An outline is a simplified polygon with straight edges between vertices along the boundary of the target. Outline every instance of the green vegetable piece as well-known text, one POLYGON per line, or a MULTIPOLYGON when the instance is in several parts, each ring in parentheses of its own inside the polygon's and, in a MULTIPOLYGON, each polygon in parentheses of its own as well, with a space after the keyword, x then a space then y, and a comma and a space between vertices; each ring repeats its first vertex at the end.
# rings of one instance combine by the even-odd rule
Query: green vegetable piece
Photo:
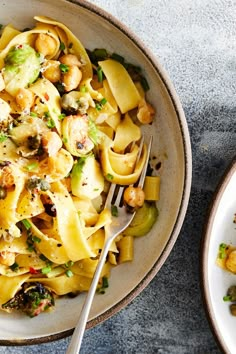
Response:
POLYGON ((129 226, 123 233, 128 236, 143 236, 147 234, 151 229, 156 221, 158 216, 158 210, 155 204, 156 203, 152 203, 144 202, 143 206, 137 210, 136 214, 135 214, 134 218, 129 226))
POLYGON ((71 184, 72 194, 76 196, 81 198, 85 198, 94 199, 100 195, 104 188, 104 178, 99 164, 95 159, 94 155, 88 155, 87 157, 83 157, 79 159, 72 169, 71 178, 71 184))
POLYGON ((28 44, 22 44, 12 48, 7 55, 5 59, 5 66, 3 72, 4 79, 6 86, 5 90, 14 97, 20 88, 24 88, 35 81, 38 77, 40 72, 40 57, 36 51, 28 44))
POLYGON ((225 243, 221 243, 219 246, 219 258, 222 259, 226 258, 226 257, 227 253, 226 255, 227 245, 225 243))

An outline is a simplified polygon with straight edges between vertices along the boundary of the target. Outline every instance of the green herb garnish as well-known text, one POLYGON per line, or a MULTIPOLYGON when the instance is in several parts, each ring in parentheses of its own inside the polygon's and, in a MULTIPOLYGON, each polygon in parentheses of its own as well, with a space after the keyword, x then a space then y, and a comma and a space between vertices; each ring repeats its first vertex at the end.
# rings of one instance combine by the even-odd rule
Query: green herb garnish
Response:
POLYGON ((113 205, 111 205, 111 212, 112 216, 117 217, 118 217, 118 210, 117 206, 113 205))
POLYGON ((49 265, 41 269, 41 273, 44 274, 48 274, 51 270, 51 266, 49 265))
POLYGON ((8 136, 2 132, 0 134, 0 143, 5 142, 7 140, 8 136))
POLYGON ((67 114, 63 113, 59 115, 58 118, 59 120, 63 120, 66 116, 66 115, 67 114))
POLYGON ((22 222, 22 223, 27 231, 28 230, 30 229, 32 225, 31 224, 27 219, 23 219, 22 222))
POLYGON ((48 128, 52 129, 53 128, 55 127, 55 121, 51 118, 49 119, 48 119, 46 124, 48 128))
POLYGON ((69 70, 69 66, 65 64, 62 64, 62 62, 59 66, 60 69, 62 73, 67 73, 69 70))
POLYGON ((112 59, 119 62, 119 63, 124 64, 125 60, 124 57, 116 53, 112 53, 110 57, 112 59))
POLYGON ((65 51, 65 44, 62 42, 60 42, 60 46, 59 49, 63 51, 64 49, 65 51))
POLYGON ((223 301, 228 302, 226 301, 231 301, 232 299, 232 297, 228 295, 227 295, 223 297, 223 301))
POLYGON ((31 163, 26 166, 25 167, 26 170, 29 171, 29 172, 38 168, 38 162, 33 162, 31 163))
POLYGON ((98 82, 102 82, 103 80, 103 72, 101 67, 100 66, 97 68, 97 72, 98 82))
POLYGON ((114 176, 113 175, 108 173, 106 176, 106 179, 110 180, 110 181, 114 179, 114 176))
POLYGON ((225 243, 221 243, 219 247, 219 258, 222 259, 226 258, 226 254, 227 256, 226 252, 227 246, 225 243))
POLYGON ((106 289, 110 286, 109 285, 108 278, 104 276, 102 279, 102 283, 101 287, 97 290, 99 292, 97 293, 104 294, 105 294, 106 289))
POLYGON ((10 269, 15 272, 19 270, 19 266, 16 262, 10 266, 10 269))
POLYGON ((73 276, 74 275, 72 271, 68 269, 65 273, 68 278, 69 276, 69 278, 73 276))
POLYGON ((34 117, 38 117, 38 115, 34 112, 30 112, 30 116, 34 117))

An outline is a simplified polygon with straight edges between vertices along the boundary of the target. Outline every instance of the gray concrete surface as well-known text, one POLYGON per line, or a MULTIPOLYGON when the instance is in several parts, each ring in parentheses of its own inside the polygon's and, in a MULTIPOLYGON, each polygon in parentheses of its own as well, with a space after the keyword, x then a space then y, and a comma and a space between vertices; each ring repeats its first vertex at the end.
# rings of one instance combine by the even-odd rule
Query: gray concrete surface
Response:
MULTIPOLYGON (((160 60, 173 82, 184 108, 191 136, 193 155, 193 183, 188 213, 179 237, 171 253, 163 267, 146 289, 128 306, 106 322, 86 332, 81 354, 216 354, 220 353, 208 324, 202 303, 199 278, 200 241, 207 208, 217 184, 236 151, 235 127, 236 107, 235 91, 236 83, 236 0, 89 0, 93 3, 103 8, 117 17, 137 34, 160 60)), ((28 347, 0 347, 0 354, 65 353, 69 340, 68 338, 56 342, 28 347)))

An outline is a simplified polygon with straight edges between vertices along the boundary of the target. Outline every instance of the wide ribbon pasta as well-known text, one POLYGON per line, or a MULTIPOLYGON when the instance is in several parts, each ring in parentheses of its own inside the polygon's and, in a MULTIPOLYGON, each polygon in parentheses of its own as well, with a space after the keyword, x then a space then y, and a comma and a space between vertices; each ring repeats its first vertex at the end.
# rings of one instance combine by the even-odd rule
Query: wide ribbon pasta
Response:
MULTIPOLYGON (((111 183, 126 185, 134 184, 138 180, 147 157, 147 149, 145 143, 140 156, 140 143, 142 135, 141 123, 136 120, 141 117, 140 104, 145 102, 145 110, 149 107, 146 101, 145 93, 138 83, 131 76, 125 66, 110 57, 93 61, 92 57, 77 37, 62 23, 44 16, 35 16, 36 24, 32 29, 21 31, 10 24, 3 29, 0 39, 0 238, 0 307, 10 312, 16 303, 24 298, 24 294, 40 287, 41 294, 63 296, 70 293, 76 294, 89 289, 106 237, 106 228, 112 221, 112 212, 109 207, 105 207, 105 200, 111 183)), ((103 281, 110 276, 111 267, 133 259, 133 237, 120 234, 111 244, 106 262, 103 268, 98 286, 103 291, 103 281)), ((35 315, 54 303, 40 302, 37 296, 35 315)))

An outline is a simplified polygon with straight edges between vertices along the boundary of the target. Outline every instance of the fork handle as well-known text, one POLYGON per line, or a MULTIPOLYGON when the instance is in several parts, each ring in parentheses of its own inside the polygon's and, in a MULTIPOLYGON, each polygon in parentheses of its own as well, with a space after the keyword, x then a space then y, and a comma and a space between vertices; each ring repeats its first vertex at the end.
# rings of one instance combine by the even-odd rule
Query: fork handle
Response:
POLYGON ((75 328, 72 336, 71 341, 68 347, 66 354, 75 354, 79 353, 83 337, 87 322, 91 307, 93 300, 97 287, 101 272, 105 263, 106 259, 112 240, 108 238, 102 250, 92 281, 90 288, 88 292, 80 314, 79 320, 75 328))

